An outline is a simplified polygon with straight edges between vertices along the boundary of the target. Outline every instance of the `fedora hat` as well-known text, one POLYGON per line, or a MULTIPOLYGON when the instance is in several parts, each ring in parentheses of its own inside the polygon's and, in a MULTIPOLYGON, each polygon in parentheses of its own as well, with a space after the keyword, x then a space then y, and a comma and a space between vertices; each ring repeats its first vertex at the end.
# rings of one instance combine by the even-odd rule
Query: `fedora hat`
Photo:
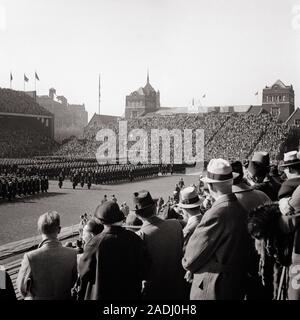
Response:
POLYGON ((265 166, 265 167, 269 167, 270 166, 270 162, 269 153, 262 151, 258 151, 260 152, 254 152, 254 154, 251 160, 251 162, 254 162, 259 163, 265 166))
POLYGON ((191 186, 184 188, 180 193, 180 201, 178 205, 181 208, 192 208, 199 207, 201 204, 202 203, 199 197, 195 187, 191 186))
POLYGON ((220 183, 232 180, 237 177, 239 176, 239 174, 234 172, 232 172, 232 168, 230 164, 227 160, 221 159, 211 159, 209 163, 207 169, 207 176, 201 179, 204 183, 220 183))
POLYGON ((285 167, 292 166, 296 164, 300 164, 300 156, 299 152, 295 151, 291 151, 284 154, 284 160, 283 164, 280 165, 280 167, 285 167))
POLYGON ((153 199, 149 191, 145 190, 140 190, 142 191, 136 192, 133 195, 133 199, 134 207, 132 210, 137 212, 149 207, 153 206, 157 201, 157 199, 153 199))
POLYGON ((100 220, 101 223, 106 224, 111 224, 122 221, 126 218, 125 217, 123 213, 119 208, 118 204, 116 202, 112 201, 107 201, 97 207, 94 214, 94 217, 100 220))

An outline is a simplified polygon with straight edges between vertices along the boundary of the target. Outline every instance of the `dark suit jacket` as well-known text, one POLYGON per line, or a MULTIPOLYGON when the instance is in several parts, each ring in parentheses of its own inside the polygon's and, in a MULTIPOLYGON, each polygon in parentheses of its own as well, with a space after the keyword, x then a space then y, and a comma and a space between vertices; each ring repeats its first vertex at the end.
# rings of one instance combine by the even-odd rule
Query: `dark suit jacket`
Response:
POLYGON ((296 188, 300 185, 300 177, 294 177, 296 178, 289 179, 283 182, 280 189, 278 193, 278 198, 280 199, 288 197, 291 197, 296 188))
POLYGON ((190 222, 189 219, 186 225, 183 229, 184 244, 183 249, 183 251, 184 253, 189 240, 193 233, 196 228, 201 221, 203 216, 202 214, 198 214, 198 215, 193 217, 190 222))
POLYGON ((79 272, 82 282, 82 287, 87 287, 83 297, 87 300, 99 300, 120 299, 124 300, 133 299, 139 299, 141 296, 142 282, 146 277, 146 268, 150 264, 142 241, 135 233, 118 226, 112 226, 108 229, 104 229, 104 231, 89 241, 79 262, 79 272))
POLYGON ((292 259, 291 264, 289 268, 289 276, 288 299, 291 300, 300 300, 300 285, 299 287, 300 279, 300 218, 300 186, 298 186, 292 195, 289 203, 294 209, 296 211, 291 214, 293 215, 281 216, 279 221, 279 225, 282 231, 287 234, 292 234, 294 238, 293 241, 292 259))
POLYGON ((184 275, 184 271, 181 264, 182 257, 183 239, 182 226, 178 220, 163 220, 156 216, 154 216, 143 224, 142 228, 137 232, 143 240, 149 253, 151 261, 151 265, 148 277, 143 294, 145 299, 153 299, 157 300, 161 299, 166 300, 184 299, 184 291, 183 289, 185 284, 184 275))
POLYGON ((194 275, 190 298, 202 300, 233 299, 243 299, 246 274, 246 269, 247 253, 249 246, 249 240, 245 218, 247 214, 233 193, 221 197, 213 204, 212 208, 207 211, 188 242, 183 260, 183 265, 185 269, 191 271, 194 275))

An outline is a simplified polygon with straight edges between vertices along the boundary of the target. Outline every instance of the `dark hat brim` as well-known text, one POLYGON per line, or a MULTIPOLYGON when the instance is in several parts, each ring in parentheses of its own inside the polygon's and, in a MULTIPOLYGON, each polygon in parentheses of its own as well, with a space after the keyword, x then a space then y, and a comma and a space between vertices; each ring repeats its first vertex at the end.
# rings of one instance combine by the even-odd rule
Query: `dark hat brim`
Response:
POLYGON ((279 165, 279 167, 288 167, 300 164, 300 159, 299 161, 291 163, 283 164, 279 165))
POLYGON ((152 203, 148 205, 137 209, 137 208, 130 209, 133 210, 131 211, 137 212, 141 211, 147 208, 152 207, 152 206, 157 204, 158 199, 153 199, 153 202, 152 203))

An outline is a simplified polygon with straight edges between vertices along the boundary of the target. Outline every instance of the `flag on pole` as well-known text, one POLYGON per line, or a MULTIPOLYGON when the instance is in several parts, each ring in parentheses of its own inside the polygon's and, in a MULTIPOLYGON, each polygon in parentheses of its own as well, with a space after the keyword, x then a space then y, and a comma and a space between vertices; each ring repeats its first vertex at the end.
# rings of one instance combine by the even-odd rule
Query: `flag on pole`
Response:
POLYGON ((10 72, 10 89, 12 89, 12 85, 13 77, 12 72, 10 72))
POLYGON ((206 94, 205 94, 201 97, 204 98, 206 97, 206 94))
POLYGON ((99 110, 98 111, 100 116, 100 109, 101 95, 101 91, 100 76, 100 72, 99 74, 99 89, 98 87, 99 93, 98 91, 99 95, 99 98, 98 96, 99 101, 98 102, 98 106, 99 110))
POLYGON ((29 80, 24 73, 24 81, 26 82, 30 81, 29 80))
POLYGON ((35 79, 39 81, 40 81, 40 80, 36 72, 35 73, 35 79))

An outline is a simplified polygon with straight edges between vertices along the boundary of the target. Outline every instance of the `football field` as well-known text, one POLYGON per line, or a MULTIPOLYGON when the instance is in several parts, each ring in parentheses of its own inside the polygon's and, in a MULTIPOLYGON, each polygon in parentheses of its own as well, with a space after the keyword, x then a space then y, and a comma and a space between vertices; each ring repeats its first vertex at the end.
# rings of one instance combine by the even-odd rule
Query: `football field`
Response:
MULTIPOLYGON (((39 194, 21 199, 17 199, 11 202, 3 201, 0 202, 0 245, 10 242, 16 241, 37 235, 37 220, 40 215, 45 212, 55 210, 61 215, 61 226, 64 227, 74 225, 80 222, 80 215, 86 212, 93 214, 94 210, 105 194, 110 198, 111 195, 115 195, 119 205, 125 200, 131 209, 132 207, 132 196, 133 192, 145 189, 149 190, 154 198, 161 197, 166 201, 168 196, 172 194, 176 184, 180 178, 179 174, 173 176, 160 177, 144 180, 140 180, 129 183, 116 184, 112 185, 93 185, 89 191, 86 185, 82 188, 78 185, 74 191, 69 181, 64 181, 62 189, 58 189, 58 181, 50 181, 48 193, 44 194, 39 194)), ((197 184, 198 176, 186 175, 182 175, 186 186, 194 183, 197 184)))

